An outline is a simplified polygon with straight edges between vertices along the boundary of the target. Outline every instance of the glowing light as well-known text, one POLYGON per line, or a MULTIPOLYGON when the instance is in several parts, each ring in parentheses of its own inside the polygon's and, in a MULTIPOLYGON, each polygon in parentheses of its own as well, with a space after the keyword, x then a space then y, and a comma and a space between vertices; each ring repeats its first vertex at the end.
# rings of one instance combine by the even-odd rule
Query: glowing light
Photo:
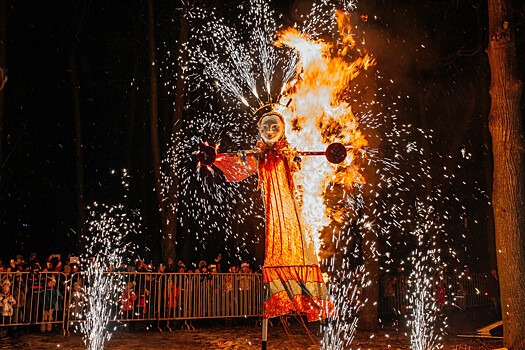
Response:
MULTIPOLYGON (((195 147, 208 139, 215 143, 227 139, 225 152, 251 148, 258 140, 252 111, 269 102, 285 117, 288 142, 298 150, 323 151, 331 142, 340 142, 349 147, 348 159, 341 165, 331 165, 321 157, 304 157, 294 179, 298 189, 297 198, 304 210, 302 214, 309 233, 329 267, 330 289, 341 317, 325 325, 322 343, 324 348, 338 349, 347 348, 353 339, 358 312, 365 301, 360 301, 361 290, 372 282, 360 259, 358 238, 376 260, 379 255, 375 240, 382 239, 389 251, 382 256, 387 264, 404 263, 414 281, 436 270, 436 263, 444 251, 454 257, 453 251, 444 247, 442 251, 426 245, 419 246, 414 253, 422 262, 417 268, 411 261, 394 261, 396 248, 408 246, 419 234, 415 227, 424 228, 426 237, 446 236, 442 224, 448 214, 421 215, 419 204, 443 200, 440 184, 430 177, 431 166, 417 140, 432 142, 432 133, 398 121, 397 102, 382 106, 380 100, 387 94, 386 87, 395 82, 378 72, 375 76, 381 83, 372 100, 363 98, 355 102, 362 88, 355 82, 361 72, 376 64, 363 46, 366 41, 359 33, 352 33, 351 17, 359 22, 371 20, 365 16, 349 17, 349 11, 355 10, 357 1, 317 1, 303 23, 299 23, 293 28, 279 28, 278 17, 266 0, 252 0, 243 4, 231 22, 210 11, 193 7, 188 16, 193 31, 188 44, 189 61, 184 74, 188 88, 188 110, 194 112, 193 101, 201 105, 180 134, 175 134, 172 148, 164 164, 165 196, 174 185, 178 188, 180 207, 174 205, 183 226, 188 224, 184 218, 192 217, 201 228, 196 236, 204 247, 209 237, 219 233, 237 242, 237 248, 230 253, 240 261, 250 255, 247 245, 264 243, 250 232, 240 232, 246 218, 252 218, 261 231, 264 224, 262 210, 255 200, 256 178, 250 178, 241 183, 223 183, 211 172, 212 166, 195 169, 195 147), (411 196, 416 186, 421 192, 416 200, 411 196), (335 202, 330 208, 324 204, 329 199, 335 202), (331 231, 320 237, 319 231, 331 231), (370 169, 365 178, 363 168, 370 169)), ((416 299, 419 294, 431 295, 429 291, 411 290, 411 299, 420 318, 411 320, 412 339, 428 335, 437 318, 429 318, 432 301, 416 299)), ((453 176, 447 167, 444 179, 449 182, 453 176)), ((397 92, 397 100, 405 98, 397 92)))
MULTIPOLYGON (((86 250, 82 258, 82 274, 84 285, 72 292, 77 295, 75 299, 80 305, 76 305, 83 315, 74 315, 75 318, 84 320, 79 324, 84 343, 89 350, 104 350, 105 341, 111 339, 111 333, 107 328, 108 322, 117 315, 112 311, 117 310, 117 304, 123 288, 122 274, 107 273, 119 267, 126 257, 133 256, 133 245, 126 240, 129 234, 138 233, 140 228, 140 218, 136 212, 129 212, 122 204, 112 206, 95 203, 92 207, 88 208, 90 217, 87 222, 87 231, 83 238, 86 242, 86 250)), ((127 172, 124 172, 123 184, 127 184, 127 172)))

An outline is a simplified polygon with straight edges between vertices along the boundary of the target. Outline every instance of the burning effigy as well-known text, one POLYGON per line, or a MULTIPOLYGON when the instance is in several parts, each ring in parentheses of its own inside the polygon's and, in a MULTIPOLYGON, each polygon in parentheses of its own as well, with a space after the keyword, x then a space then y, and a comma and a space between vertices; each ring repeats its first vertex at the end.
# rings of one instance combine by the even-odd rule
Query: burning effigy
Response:
MULTIPOLYGON (((412 202, 403 197, 422 176, 429 176, 429 163, 417 154, 418 148, 411 135, 413 126, 397 122, 395 112, 385 114, 375 85, 369 86, 369 80, 384 77, 377 71, 361 74, 376 64, 374 57, 367 52, 363 32, 369 17, 356 14, 356 1, 315 0, 308 15, 277 14, 268 0, 251 0, 234 7, 226 6, 214 8, 192 7, 188 15, 192 36, 188 48, 189 58, 183 75, 188 88, 186 109, 193 115, 182 123, 191 142, 176 143, 168 160, 178 177, 184 206, 181 210, 197 221, 196 239, 204 243, 211 233, 233 240, 232 257, 251 256, 248 246, 265 244, 263 271, 265 284, 263 334, 264 340, 264 319, 293 312, 305 313, 312 320, 335 316, 323 325, 323 345, 327 348, 347 348, 352 341, 361 309, 367 301, 366 288, 373 282, 363 261, 379 261, 377 237, 389 238, 391 234, 412 234, 412 202), (262 206, 251 194, 256 187, 262 195, 262 206), (195 152, 202 167, 196 172, 194 158, 186 155, 195 152), (265 226, 263 239, 259 233, 262 220, 265 226), (214 169, 219 169, 226 179, 215 175, 214 169), (409 158, 418 162, 406 164, 409 158)), ((384 257, 390 263, 393 246, 388 241, 384 257)))
POLYGON ((306 314, 309 321, 327 318, 334 314, 334 305, 330 299, 319 263, 319 230, 328 224, 330 219, 324 207, 323 196, 327 186, 337 184, 350 188, 354 183, 362 183, 364 179, 356 165, 355 158, 364 156, 364 147, 368 144, 358 128, 358 118, 354 115, 345 95, 349 82, 363 70, 374 64, 374 60, 366 53, 354 60, 348 60, 348 49, 355 44, 351 36, 348 15, 338 10, 335 14, 341 39, 339 46, 311 39, 293 27, 278 33, 277 47, 287 46, 295 51, 298 57, 294 78, 282 87, 278 102, 261 106, 253 112, 257 119, 260 139, 254 148, 230 153, 217 153, 217 146, 204 146, 196 153, 201 164, 209 167, 213 164, 223 172, 227 181, 241 181, 257 173, 265 210, 265 252, 263 274, 265 288, 263 318, 269 318, 288 314, 293 311, 306 314))
POLYGON ((288 314, 293 311, 306 314, 309 321, 327 318, 333 313, 334 308, 327 291, 319 265, 314 244, 307 239, 295 195, 296 191, 294 186, 293 173, 300 169, 301 156, 325 154, 329 162, 342 162, 346 157, 346 148, 337 142, 329 146, 326 152, 299 152, 291 148, 286 139, 284 119, 278 112, 271 111, 262 115, 258 123, 261 139, 257 144, 257 148, 232 154, 216 154, 214 148, 209 146, 203 149, 198 155, 201 163, 208 166, 213 164, 225 174, 227 181, 241 181, 257 172, 259 179, 259 184, 265 208, 265 252, 263 272, 263 278, 265 289, 263 307, 263 315, 265 319, 288 314))

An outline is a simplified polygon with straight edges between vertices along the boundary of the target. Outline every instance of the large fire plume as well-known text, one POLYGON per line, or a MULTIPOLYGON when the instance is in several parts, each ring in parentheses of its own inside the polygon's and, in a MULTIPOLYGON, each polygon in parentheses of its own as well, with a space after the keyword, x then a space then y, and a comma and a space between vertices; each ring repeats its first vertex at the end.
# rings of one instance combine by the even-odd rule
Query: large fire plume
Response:
POLYGON ((286 122, 286 136, 292 147, 298 150, 323 151, 329 143, 338 142, 348 147, 348 156, 345 162, 337 165, 331 164, 321 157, 303 157, 301 170, 295 174, 295 181, 298 191, 297 195, 301 205, 302 216, 309 231, 309 236, 314 242, 319 254, 322 243, 317 232, 341 215, 326 208, 324 197, 328 185, 337 185, 349 190, 356 184, 363 184, 365 179, 359 168, 359 160, 366 156, 367 139, 359 129, 359 118, 353 114, 349 93, 351 81, 362 72, 375 64, 375 60, 363 49, 358 48, 351 31, 350 14, 337 10, 336 17, 340 37, 337 43, 329 43, 322 40, 314 40, 292 27, 279 33, 276 45, 290 47, 298 53, 299 61, 295 79, 283 87, 280 104, 288 107, 281 110, 286 122), (318 215, 322 211, 326 215, 318 215))

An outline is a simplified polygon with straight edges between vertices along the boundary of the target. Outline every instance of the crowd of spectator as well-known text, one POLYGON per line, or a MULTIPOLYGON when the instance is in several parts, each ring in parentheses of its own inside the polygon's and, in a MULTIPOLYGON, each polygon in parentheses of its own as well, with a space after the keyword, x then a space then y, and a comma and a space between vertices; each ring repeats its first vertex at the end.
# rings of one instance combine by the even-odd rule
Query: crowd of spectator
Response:
MULTIPOLYGON (((70 254, 64 260, 60 254, 53 254, 42 260, 32 252, 27 260, 21 255, 17 255, 7 264, 0 259, 0 313, 2 322, 0 324, 0 338, 6 335, 8 328, 4 325, 17 324, 36 323, 41 332, 49 332, 60 316, 80 319, 84 286, 82 274, 77 273, 91 263, 93 258, 89 258, 84 261, 70 254), (17 272, 25 272, 24 278, 17 277, 17 272)), ((208 263, 204 259, 188 267, 182 260, 167 259, 167 261, 155 264, 145 259, 137 259, 132 263, 114 267, 108 266, 108 272, 123 272, 126 277, 126 283, 119 300, 120 312, 124 313, 121 318, 126 320, 134 319, 139 309, 140 319, 151 319, 154 314, 150 309, 153 303, 149 303, 151 291, 157 288, 157 292, 163 293, 161 309, 169 310, 168 318, 176 319, 175 310, 180 309, 185 291, 201 291, 193 283, 208 281, 202 295, 202 300, 209 300, 212 308, 223 307, 234 308, 239 301, 252 300, 243 293, 250 290, 250 285, 245 285, 250 279, 245 275, 253 272, 249 263, 243 262, 238 265, 225 265, 219 256, 208 263), (229 273, 229 275, 213 277, 216 273, 229 273), (162 275, 168 273, 176 273, 184 275, 162 275), (200 274, 199 278, 192 274, 200 274), (218 296, 222 294, 222 302, 218 296)), ((499 293, 497 273, 494 269, 490 274, 479 276, 470 273, 437 279, 435 290, 435 299, 440 310, 455 308, 463 309, 483 304, 482 298, 490 298, 491 311, 499 316, 499 293), (482 293, 473 293, 480 289, 482 293)), ((407 275, 399 269, 392 273, 388 273, 381 277, 380 293, 384 299, 381 312, 387 314, 401 315, 409 312, 406 305, 407 275)))
POLYGON ((155 266, 152 262, 147 263, 145 259, 137 259, 133 265, 128 265, 124 264, 115 270, 122 272, 130 272, 134 271, 141 272, 180 273, 252 273, 253 271, 248 262, 243 262, 238 265, 232 265, 225 269, 223 267, 221 261, 221 257, 219 256, 209 263, 204 260, 200 261, 192 267, 188 267, 182 260, 179 260, 175 263, 174 259, 168 258, 166 262, 162 262, 155 266))
MULTIPOLYGON (((161 262, 156 264, 146 259, 136 259, 134 263, 128 264, 123 263, 121 266, 115 267, 112 266, 108 267, 108 271, 129 272, 135 272, 184 273, 234 273, 238 272, 245 273, 249 273, 253 272, 248 262, 242 262, 238 265, 232 265, 225 269, 223 268, 220 255, 209 263, 204 260, 199 261, 199 263, 189 267, 181 260, 176 261, 169 257, 166 262, 161 262)), ((25 259, 23 255, 19 254, 17 255, 7 263, 0 258, 0 273, 7 272, 32 272, 36 271, 43 272, 61 272, 69 274, 81 271, 80 258, 69 253, 65 259, 59 254, 52 254, 48 258, 43 260, 37 257, 37 253, 30 253, 29 258, 25 259)))
MULTIPOLYGON (((0 325, 0 338, 7 336, 7 332, 12 333, 17 327, 6 327, 11 324, 35 323, 41 332, 51 332, 54 324, 61 322, 60 317, 69 317, 73 319, 80 317, 83 301, 83 277, 80 273, 87 265, 93 262, 93 258, 89 258, 84 261, 72 254, 64 258, 59 254, 53 254, 44 259, 40 259, 35 253, 31 253, 27 260, 20 254, 9 260, 8 265, 0 259, 0 314, 2 318, 0 325), (71 313, 61 313, 67 308, 71 313), (64 303, 66 293, 69 300, 64 303)), ((203 279, 206 275, 211 279, 212 274, 224 272, 245 274, 253 272, 249 263, 245 262, 223 268, 221 255, 209 262, 202 260, 188 268, 184 262, 180 260, 169 259, 156 265, 144 259, 137 259, 131 264, 123 264, 117 267, 109 266, 108 272, 140 273, 140 275, 168 273, 202 274, 203 279)), ((137 291, 137 301, 126 298, 125 293, 132 294, 131 290, 140 285, 142 289, 150 288, 152 282, 146 277, 137 284, 132 275, 128 275, 127 284, 119 301, 121 312, 133 312, 140 308, 141 292, 137 291), (127 299, 131 300, 129 310, 125 308, 127 299)), ((181 294, 180 289, 177 295, 178 300, 181 294)))

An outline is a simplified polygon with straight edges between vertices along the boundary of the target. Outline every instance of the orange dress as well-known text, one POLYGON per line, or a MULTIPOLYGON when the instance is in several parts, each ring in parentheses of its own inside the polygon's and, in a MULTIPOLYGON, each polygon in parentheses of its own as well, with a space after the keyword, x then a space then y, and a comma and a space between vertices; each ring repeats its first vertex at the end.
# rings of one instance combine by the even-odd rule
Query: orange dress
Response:
POLYGON ((264 319, 288 314, 293 311, 306 314, 309 321, 326 318, 333 313, 333 305, 328 294, 317 259, 313 244, 306 240, 294 195, 291 154, 286 141, 282 140, 270 147, 260 143, 259 153, 243 156, 235 161, 236 156, 228 156, 219 154, 214 164, 226 174, 227 181, 239 181, 256 172, 259 176, 259 183, 265 207, 265 254, 263 272, 264 289, 263 314, 264 319))

